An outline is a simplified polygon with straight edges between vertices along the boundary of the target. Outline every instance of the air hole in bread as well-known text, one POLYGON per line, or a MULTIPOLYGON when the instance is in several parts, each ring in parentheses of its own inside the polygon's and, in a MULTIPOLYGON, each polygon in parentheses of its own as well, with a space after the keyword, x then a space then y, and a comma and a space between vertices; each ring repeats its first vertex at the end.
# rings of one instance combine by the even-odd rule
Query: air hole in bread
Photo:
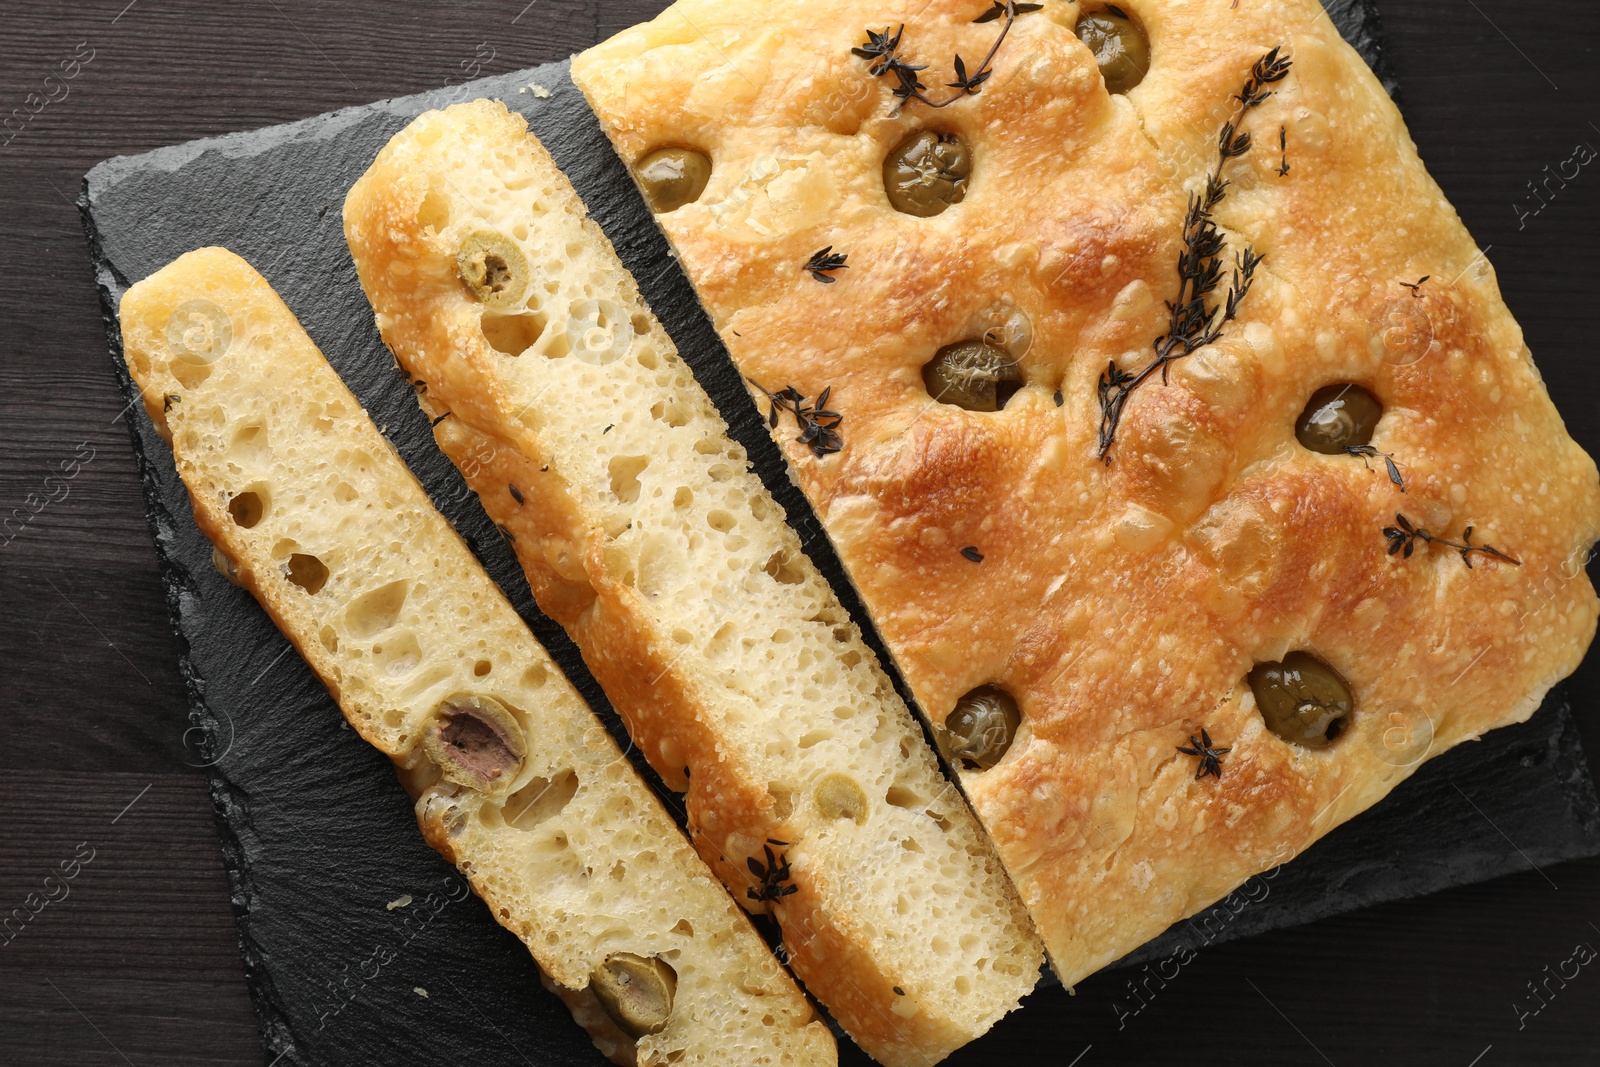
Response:
POLYGON ((545 331, 546 321, 544 315, 530 311, 500 312, 485 309, 480 320, 480 328, 487 343, 497 351, 510 356, 519 356, 538 341, 545 331))
POLYGON ((292 553, 286 566, 286 576, 291 583, 314 595, 324 587, 329 576, 329 571, 325 564, 316 556, 306 553, 292 553))
POLYGON ((672 928, 671 932, 683 934, 685 936, 690 937, 694 937, 694 930, 692 924, 686 919, 681 919, 672 928))
POLYGON ((337 653, 339 646, 339 640, 336 631, 330 626, 323 626, 319 632, 319 638, 323 646, 331 653, 337 653))
POLYGON ((570 770, 562 770, 550 778, 536 777, 508 797, 501 810, 505 825, 516 829, 532 830, 560 813, 576 794, 579 784, 576 774, 570 770))
POLYGON ((492 670, 492 661, 485 659, 480 659, 474 665, 473 675, 480 678, 488 676, 492 670))
POLYGON ((918 791, 897 783, 889 787, 885 795, 885 802, 892 806, 909 810, 913 810, 927 803, 927 798, 923 797, 918 791))
POLYGON ((799 741, 799 748, 804 749, 810 748, 824 741, 832 739, 835 735, 832 730, 813 730, 803 734, 799 741))
POLYGON ((773 815, 779 819, 788 819, 793 811, 793 790, 776 782, 768 785, 768 793, 773 802, 773 815))
POLYGON ((242 528, 248 529, 254 528, 265 515, 269 498, 264 488, 259 490, 250 490, 237 494, 229 501, 228 510, 234 522, 242 528))
POLYGON ((637 502, 640 491, 639 475, 649 466, 649 459, 644 456, 615 456, 609 461, 608 468, 610 491, 622 503, 627 504, 637 502))
POLYGON ((212 369, 212 364, 208 362, 197 362, 179 358, 169 362, 168 366, 173 375, 185 389, 192 389, 205 382, 210 376, 212 369))
POLYGON ((685 486, 681 486, 676 489, 673 498, 673 507, 676 509, 685 509, 692 505, 694 498, 693 490, 685 486))
POLYGON ((228 449, 234 458, 254 463, 260 461, 270 450, 268 434, 265 424, 262 420, 252 420, 242 424, 235 429, 228 449))
POLYGON ((373 646, 372 652, 381 667, 391 676, 401 676, 410 674, 421 664, 422 652, 416 635, 407 631, 386 639, 382 644, 373 646))
POLYGON ((410 581, 402 579, 387 584, 360 596, 348 606, 345 612, 346 627, 350 635, 359 640, 366 640, 390 628, 397 622, 410 590, 410 581))
POLYGON ((675 428, 687 425, 693 416, 692 411, 685 405, 675 400, 670 401, 659 401, 651 407, 651 417, 666 423, 669 427, 675 428))
POLYGON ((417 213, 417 221, 420 226, 440 232, 449 226, 451 214, 450 202, 447 195, 436 189, 430 188, 419 206, 417 213))
POLYGON ((763 567, 764 572, 780 584, 791 585, 802 584, 806 579, 806 572, 801 562, 794 553, 787 549, 780 549, 769 557, 763 567))
POLYGON ((708 513, 706 520, 708 525, 714 530, 725 533, 733 529, 737 523, 734 516, 726 511, 718 509, 708 513))

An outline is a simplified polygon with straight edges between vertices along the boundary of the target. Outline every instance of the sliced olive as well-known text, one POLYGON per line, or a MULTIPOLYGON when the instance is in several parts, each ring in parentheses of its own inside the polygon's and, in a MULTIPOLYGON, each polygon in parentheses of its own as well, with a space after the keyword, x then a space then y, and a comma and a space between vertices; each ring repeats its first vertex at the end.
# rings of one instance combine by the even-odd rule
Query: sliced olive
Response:
POLYGON ((1344 732, 1353 709, 1353 699, 1349 686, 1335 670, 1304 650, 1288 653, 1283 661, 1256 664, 1247 679, 1267 727, 1284 740, 1310 748, 1326 748, 1344 732))
POLYGON ((235 562, 217 546, 213 546, 212 558, 213 564, 219 574, 232 584, 242 587, 242 583, 235 562))
POLYGON ((669 1022, 678 978, 672 967, 658 957, 645 957, 623 952, 609 955, 591 975, 591 988, 604 1011, 622 1031, 635 1040, 662 1031, 669 1022))
POLYGON ((712 168, 711 160, 706 154, 693 149, 678 147, 664 147, 653 150, 642 157, 635 167, 635 175, 653 211, 657 213, 667 213, 698 200, 708 183, 712 168))
POLYGON ((924 218, 938 215, 951 205, 963 201, 971 171, 971 159, 966 145, 956 135, 925 129, 906 138, 884 159, 883 178, 888 197, 893 207, 902 212, 924 218))
POLYGON ((329 571, 326 565, 314 555, 303 553, 295 553, 290 556, 286 571, 288 580, 311 594, 316 594, 323 588, 329 576, 329 571))
POLYGON ((477 229, 466 235, 458 246, 457 263, 459 276, 478 300, 487 306, 502 309, 519 306, 525 301, 531 281, 531 268, 526 255, 516 241, 504 234, 490 229, 477 229))
POLYGON ((1150 61, 1149 42, 1145 31, 1119 7, 1108 5, 1101 9, 1086 13, 1079 19, 1076 28, 1077 36, 1093 53, 1108 91, 1113 94, 1126 93, 1140 83, 1148 70, 1150 61))
POLYGON ((819 779, 812 792, 818 811, 824 818, 832 820, 849 819, 859 824, 865 822, 868 812, 867 798, 860 785, 851 776, 841 773, 830 773, 819 779))
POLYGON ((938 401, 974 411, 990 412, 1000 410, 1025 382, 1020 364, 1004 349, 981 340, 967 340, 941 348, 933 360, 923 367, 922 376, 929 395, 938 401))
POLYGON ((438 706, 423 733, 424 749, 447 780, 483 792, 496 793, 508 788, 521 768, 526 750, 521 728, 514 716, 500 701, 488 696, 457 694, 444 699, 438 706))
POLYGON ((950 758, 984 770, 991 768, 1001 760, 1009 748, 1021 721, 1020 711, 1014 699, 1004 691, 992 686, 984 686, 973 690, 961 698, 943 723, 943 737, 946 751, 950 758))
POLYGON ((1308 449, 1323 454, 1340 455, 1346 447, 1367 445, 1383 412, 1382 404, 1369 392, 1357 385, 1342 383, 1325 386, 1314 393, 1296 424, 1296 438, 1308 449))

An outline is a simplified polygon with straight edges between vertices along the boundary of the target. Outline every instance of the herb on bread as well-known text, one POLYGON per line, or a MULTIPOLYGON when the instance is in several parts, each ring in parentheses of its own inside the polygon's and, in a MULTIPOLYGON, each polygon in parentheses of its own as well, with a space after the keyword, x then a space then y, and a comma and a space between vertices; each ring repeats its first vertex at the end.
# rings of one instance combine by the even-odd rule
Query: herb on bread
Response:
POLYGON ((776 901, 799 890, 797 886, 789 882, 791 875, 786 853, 774 853, 772 845, 785 846, 787 842, 770 841, 763 846, 766 864, 751 857, 747 858, 747 864, 750 870, 760 882, 759 888, 748 888, 747 893, 750 898, 757 901, 776 901))
POLYGON ((1286 149, 1286 126, 1280 125, 1280 134, 1279 139, 1281 159, 1281 163, 1276 172, 1280 177, 1286 176, 1290 171, 1290 166, 1287 160, 1286 149))
POLYGON ((897 101, 896 112, 909 101, 916 100, 932 108, 944 108, 969 95, 975 95, 992 74, 991 64, 1008 34, 1018 15, 1040 10, 1043 5, 1038 3, 1019 3, 1015 0, 995 1, 992 6, 972 22, 977 25, 1003 19, 1005 23, 989 51, 976 69, 969 73, 963 59, 957 54, 953 61, 956 80, 945 85, 955 93, 937 102, 923 93, 928 87, 921 82, 919 75, 928 66, 910 64, 900 54, 899 50, 905 27, 903 23, 892 35, 887 28, 881 33, 868 30, 868 42, 851 50, 854 55, 869 61, 868 70, 874 78, 892 74, 898 83, 892 92, 897 101))
POLYGON ((1403 287, 1411 291, 1414 298, 1420 296, 1420 287, 1431 278, 1431 275, 1425 275, 1419 279, 1416 283, 1408 283, 1404 282, 1398 283, 1403 287))
POLYGON ((817 281, 830 284, 836 281, 829 272, 841 269, 848 269, 846 253, 834 253, 831 245, 814 253, 802 269, 811 273, 817 281))
POLYGON ((967 546, 960 550, 960 555, 974 563, 981 563, 986 556, 974 546, 967 546))
POLYGON ((1381 452, 1371 445, 1347 446, 1343 449, 1344 453, 1352 457, 1361 458, 1364 464, 1370 470, 1369 458, 1381 457, 1385 462, 1388 475, 1392 483, 1399 488, 1402 493, 1406 492, 1405 485, 1397 464, 1391 454, 1381 452))
POLYGON ((1221 779, 1221 756, 1231 751, 1231 747, 1216 747, 1206 729, 1202 726, 1199 738, 1189 736, 1189 746, 1176 746, 1177 751, 1186 755, 1198 757, 1199 761, 1195 776, 1196 781, 1208 776, 1221 779))
POLYGON ((1223 326, 1234 319, 1253 282, 1253 273, 1264 258, 1249 247, 1237 255, 1224 305, 1216 307, 1207 300, 1221 282, 1226 239, 1214 220, 1214 212, 1225 196, 1229 183, 1221 175, 1228 160, 1244 156, 1251 148, 1252 136, 1239 128, 1247 114, 1273 95, 1265 86, 1281 81, 1288 73, 1293 62, 1275 48, 1255 62, 1250 76, 1236 99, 1239 109, 1220 131, 1218 141, 1219 158, 1215 169, 1208 177, 1203 195, 1191 195, 1182 233, 1183 250, 1178 259, 1180 286, 1176 301, 1168 301, 1169 322, 1167 331, 1153 343, 1157 358, 1138 373, 1122 370, 1113 359, 1097 383, 1101 413, 1098 440, 1098 457, 1107 463, 1124 408, 1133 391, 1159 371, 1165 384, 1171 363, 1219 339, 1223 326))
POLYGON ((1385 527, 1382 532, 1388 540, 1388 555, 1402 554, 1402 558, 1410 559, 1418 542, 1437 543, 1457 550, 1466 566, 1471 569, 1473 565, 1471 555, 1477 553, 1517 566, 1522 562, 1492 546, 1471 544, 1474 527, 1468 526, 1463 532, 1462 541, 1457 542, 1433 534, 1427 530, 1416 526, 1402 514, 1396 513, 1396 526, 1385 527))
POLYGON ((805 396, 791 385, 775 393, 770 391, 752 379, 747 379, 772 403, 766 419, 770 428, 777 428, 782 411, 793 415, 801 432, 795 440, 810 447, 817 459, 843 450, 843 439, 837 428, 843 422, 842 414, 825 409, 832 387, 825 387, 814 403, 807 405, 805 396))

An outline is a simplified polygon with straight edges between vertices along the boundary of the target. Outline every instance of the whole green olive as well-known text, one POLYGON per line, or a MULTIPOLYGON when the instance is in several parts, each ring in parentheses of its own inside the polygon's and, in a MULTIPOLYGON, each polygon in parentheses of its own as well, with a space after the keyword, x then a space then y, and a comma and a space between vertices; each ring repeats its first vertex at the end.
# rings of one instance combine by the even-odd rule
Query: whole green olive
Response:
POLYGON ((1126 93, 1140 83, 1148 70, 1150 62, 1149 42, 1145 31, 1120 8, 1107 4, 1103 9, 1085 13, 1079 20, 1076 27, 1077 36, 1093 53, 1109 93, 1126 93))
POLYGON ((1345 731, 1354 706, 1353 696, 1347 683, 1335 670, 1311 654, 1303 651, 1293 651, 1280 662, 1259 663, 1253 668, 1247 679, 1266 725, 1282 739, 1310 748, 1319 749, 1328 747, 1345 731))
POLYGON ((970 154, 964 142, 954 134, 923 130, 907 137, 884 159, 883 180, 890 203, 898 211, 922 218, 937 216, 951 205, 963 201, 971 171, 970 154))
POLYGON ((635 175, 653 211, 657 213, 667 213, 698 200, 708 183, 712 168, 711 160, 706 154, 695 149, 668 146, 655 149, 644 155, 635 166, 635 175))
POLYGON ((675 996, 677 977, 672 967, 658 957, 645 958, 632 953, 623 952, 610 955, 592 973, 590 986, 602 1008, 624 1033, 635 1040, 663 1030, 669 1022, 675 996))
POLYGON ((943 739, 946 752, 951 759, 986 771, 999 763, 1009 748, 1021 723, 1021 714, 1016 702, 1008 693, 994 686, 982 686, 962 696, 943 724, 943 739))
POLYGON ((1001 410, 1025 381, 1020 364, 1004 349, 981 340, 973 339, 952 344, 940 349, 933 360, 923 367, 922 378, 929 395, 938 401, 974 411, 990 412, 1001 410))
POLYGON ((1326 386, 1315 392, 1296 423, 1296 437, 1305 448, 1322 454, 1339 455, 1348 447, 1367 445, 1383 412, 1382 404, 1368 391, 1354 384, 1339 383, 1326 386))
POLYGON ((508 708, 495 698, 478 694, 456 693, 442 700, 423 729, 423 750, 449 781, 489 794, 501 794, 512 785, 522 767, 526 754, 526 746, 521 726, 508 708))

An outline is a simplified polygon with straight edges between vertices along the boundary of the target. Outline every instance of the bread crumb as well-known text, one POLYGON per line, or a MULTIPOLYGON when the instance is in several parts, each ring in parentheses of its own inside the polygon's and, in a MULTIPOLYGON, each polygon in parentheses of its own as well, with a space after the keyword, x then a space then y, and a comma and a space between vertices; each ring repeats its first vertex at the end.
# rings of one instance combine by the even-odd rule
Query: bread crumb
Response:
POLYGON ((527 88, 531 90, 534 96, 540 99, 547 99, 551 97, 551 91, 537 83, 530 83, 527 88))
POLYGON ((429 999, 429 992, 423 987, 418 986, 413 988, 413 992, 418 996, 424 999, 429 999))
POLYGON ((413 901, 412 895, 406 894, 386 904, 386 909, 391 911, 400 908, 408 907, 413 901))

